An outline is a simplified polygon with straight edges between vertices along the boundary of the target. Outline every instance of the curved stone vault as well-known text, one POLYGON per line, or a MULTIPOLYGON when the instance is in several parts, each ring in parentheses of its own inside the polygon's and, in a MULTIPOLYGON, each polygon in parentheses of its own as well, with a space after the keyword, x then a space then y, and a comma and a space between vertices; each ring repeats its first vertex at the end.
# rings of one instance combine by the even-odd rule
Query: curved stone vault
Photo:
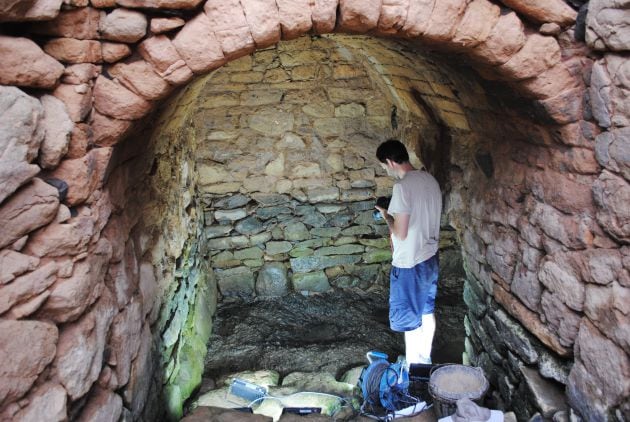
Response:
MULTIPOLYGON (((485 368, 495 389, 495 402, 509 407, 518 395, 536 396, 548 383, 566 397, 572 413, 587 420, 627 420, 630 412, 629 224, 630 214, 628 100, 628 11, 614 1, 591 0, 576 20, 579 1, 399 0, 13 0, 0 6, 0 278, 0 416, 10 420, 154 420, 169 412, 173 417, 195 387, 180 369, 182 362, 203 352, 217 295, 216 268, 208 260, 204 191, 212 200, 247 193, 267 207, 270 194, 284 194, 299 203, 329 205, 344 198, 350 203, 370 200, 386 189, 376 174, 352 178, 350 170, 369 168, 372 143, 391 135, 401 137, 445 184, 447 224, 456 229, 468 275, 463 295, 468 307, 466 353, 471 362, 485 368), (319 87, 330 79, 351 81, 323 92, 334 114, 307 116, 304 125, 324 131, 321 154, 335 155, 334 146, 354 141, 365 148, 360 167, 334 170, 333 161, 314 178, 314 166, 303 166, 301 176, 267 159, 256 183, 245 184, 240 173, 199 161, 200 128, 194 119, 200 91, 210 88, 209 102, 227 101, 223 107, 273 105, 286 99, 256 104, 251 92, 283 82, 257 75, 246 57, 276 53, 291 82, 309 83, 308 69, 295 70, 318 45, 329 41, 352 57, 347 63, 326 56, 338 73, 320 74, 319 87), (382 93, 384 102, 369 109, 361 83, 382 93), (291 39, 294 53, 282 62, 282 45, 291 39), (335 180, 335 191, 314 190, 327 180, 335 180)), ((536 406, 515 409, 521 416, 539 412, 549 418, 558 408, 536 399, 536 406)), ((239 147, 232 138, 215 138, 210 141, 239 147)), ((296 125, 268 137, 299 133, 296 125)), ((247 129, 259 127, 249 119, 247 129)))

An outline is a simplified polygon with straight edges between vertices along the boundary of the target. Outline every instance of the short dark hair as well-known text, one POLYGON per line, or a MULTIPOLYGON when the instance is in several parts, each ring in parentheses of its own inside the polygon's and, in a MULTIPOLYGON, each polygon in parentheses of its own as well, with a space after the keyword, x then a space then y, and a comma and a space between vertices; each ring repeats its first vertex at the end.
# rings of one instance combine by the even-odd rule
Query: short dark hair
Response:
POLYGON ((386 163, 386 160, 389 159, 399 164, 409 162, 409 156, 406 148, 403 143, 398 140, 394 139, 390 139, 380 144, 376 151, 376 155, 378 159, 382 163, 386 163))

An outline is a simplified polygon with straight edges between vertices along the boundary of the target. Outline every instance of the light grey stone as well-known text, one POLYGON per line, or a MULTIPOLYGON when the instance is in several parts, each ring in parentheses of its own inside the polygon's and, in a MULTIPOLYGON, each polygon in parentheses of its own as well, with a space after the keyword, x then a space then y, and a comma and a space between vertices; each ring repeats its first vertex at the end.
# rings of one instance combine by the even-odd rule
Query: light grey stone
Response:
POLYGON ((630 127, 615 129, 604 132, 597 136, 595 143, 596 158, 601 165, 614 172, 619 173, 627 180, 630 180, 630 127))
POLYGON ((497 327, 506 346, 512 351, 520 357, 528 364, 533 364, 537 362, 539 356, 532 342, 530 334, 526 332, 522 325, 516 322, 503 311, 499 309, 493 314, 497 327))
POLYGON ((290 259, 292 270, 296 273, 302 273, 319 270, 339 265, 355 264, 360 261, 361 257, 354 255, 343 255, 341 256, 309 256, 294 258, 290 259))
POLYGON ((558 386, 558 385, 542 378, 540 374, 534 369, 523 366, 521 371, 534 400, 536 406, 545 418, 551 418, 555 413, 566 409, 567 405, 564 393, 558 386))
POLYGON ((293 114, 277 110, 273 111, 271 109, 252 114, 249 118, 249 127, 254 130, 262 134, 272 136, 277 136, 289 131, 293 131, 294 121, 293 114))
POLYGON ((265 244, 265 250, 268 255, 275 255, 288 252, 292 249, 292 244, 287 241, 270 241, 265 244))
POLYGON ((630 48, 630 15, 627 8, 627 4, 622 1, 600 0, 590 0, 588 8, 588 12, 586 16, 586 42, 592 48, 599 50, 628 51, 630 48))
POLYGON ((256 291, 258 295, 269 297, 283 296, 287 294, 289 290, 289 280, 287 274, 287 267, 282 263, 277 263, 268 263, 261 268, 258 274, 256 285, 256 291))
POLYGON ((240 220, 246 217, 247 213, 243 207, 238 209, 220 210, 215 211, 214 218, 220 222, 224 221, 228 221, 228 222, 240 220))
POLYGON ((326 274, 322 271, 316 271, 318 272, 300 273, 296 273, 292 275, 293 289, 296 291, 321 292, 325 292, 331 288, 326 274))
POLYGON ((247 267, 243 266, 224 270, 220 269, 215 270, 215 272, 217 279, 219 290, 223 296, 235 296, 244 297, 251 296, 254 292, 255 280, 253 271, 247 267))
POLYGON ((265 228, 261 221, 257 217, 250 216, 238 222, 235 227, 235 230, 240 233, 246 235, 251 235, 256 234, 264 230, 265 228))
POLYGON ((217 225, 214 226, 206 227, 205 232, 207 238, 215 238, 227 235, 228 234, 232 231, 232 226, 230 225, 220 225, 216 226, 217 225))
POLYGON ((347 244, 349 245, 338 246, 324 247, 316 250, 314 254, 320 256, 331 255, 346 255, 362 253, 364 251, 364 247, 360 245, 352 244, 347 244))
POLYGON ((296 241, 308 239, 310 237, 310 233, 304 223, 300 222, 295 222, 297 223, 292 223, 287 225, 284 229, 284 235, 287 240, 292 241, 296 241))
POLYGON ((233 209, 245 206, 249 202, 249 198, 242 194, 236 194, 226 198, 222 198, 215 201, 213 201, 213 207, 220 209, 233 209))

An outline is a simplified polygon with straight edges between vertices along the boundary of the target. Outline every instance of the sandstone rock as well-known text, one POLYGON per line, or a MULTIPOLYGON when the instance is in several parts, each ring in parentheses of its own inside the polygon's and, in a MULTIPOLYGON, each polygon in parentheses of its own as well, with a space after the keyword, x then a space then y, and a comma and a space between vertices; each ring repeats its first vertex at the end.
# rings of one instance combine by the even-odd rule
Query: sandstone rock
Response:
POLYGON ((2 22, 19 20, 23 18, 30 8, 34 6, 35 0, 13 0, 4 2, 0 8, 0 21, 2 22))
POLYGON ((599 50, 628 51, 630 43, 630 32, 628 29, 628 13, 623 2, 600 0, 594 0, 589 2, 588 11, 586 18, 586 41, 589 47, 599 50))
POLYGON ((150 24, 150 31, 154 34, 159 34, 172 31, 173 30, 183 26, 186 22, 182 19, 177 17, 170 17, 168 18, 155 18, 151 19, 150 24))
POLYGON ((82 157, 88 152, 88 145, 92 145, 93 143, 92 131, 89 125, 82 123, 75 124, 72 132, 70 141, 68 146, 68 150, 65 157, 68 159, 73 159, 82 157))
POLYGON ((11 0, 3 3, 0 10, 0 22, 12 22, 35 21, 47 21, 55 18, 59 13, 63 0, 29 0, 23 1, 17 0, 11 0))
POLYGON ((442 43, 451 41, 459 23, 463 17, 468 4, 472 0, 441 0, 435 2, 428 25, 421 36, 424 39, 433 42, 442 43))
POLYGON ((142 299, 143 317, 159 309, 160 302, 158 300, 158 286, 153 267, 150 263, 146 262, 140 263, 139 278, 139 283, 140 295, 142 299))
POLYGON ((539 280, 552 292, 558 295, 565 304, 572 309, 579 312, 583 309, 585 286, 577 277, 571 268, 559 264, 551 258, 543 262, 538 273, 539 280))
POLYGON ((561 345, 555 333, 549 329, 546 325, 541 322, 537 314, 531 311, 524 306, 516 299, 505 290, 497 284, 494 284, 493 295, 496 301, 503 306, 506 311, 512 316, 519 320, 527 330, 560 356, 567 357, 572 355, 572 349, 568 349, 561 345))
POLYGON ((34 179, 30 183, 24 186, 9 198, 0 210, 0 248, 8 245, 19 239, 23 236, 40 227, 47 224, 55 218, 59 204, 58 197, 58 193, 56 189, 39 179, 34 179))
POLYGON ((92 216, 81 216, 73 218, 67 223, 62 223, 50 224, 31 235, 25 249, 25 252, 35 256, 42 257, 48 256, 52 257, 69 256, 76 256, 86 252, 89 243, 94 233, 94 220, 92 216))
POLYGON ((16 277, 21 275, 26 272, 34 270, 39 264, 39 258, 26 255, 15 251, 7 250, 2 250, 0 253, 0 268, 2 268, 2 272, 0 275, 0 286, 11 281, 16 277))
POLYGON ((526 39, 524 32, 524 26, 522 22, 514 12, 511 12, 500 16, 496 24, 492 29, 487 39, 472 49, 467 51, 471 56, 481 61, 490 65, 500 65, 507 62, 514 54, 520 50, 525 43, 526 39))
POLYGON ((408 12, 410 5, 410 0, 383 0, 377 26, 378 32, 384 34, 395 34, 403 28, 406 22, 408 12))
POLYGON ((102 12, 89 7, 83 7, 79 8, 61 11, 57 17, 51 21, 39 23, 31 26, 31 30, 35 33, 58 37, 80 39, 99 39, 99 23, 102 12))
POLYGON ((103 61, 107 63, 114 63, 119 61, 131 55, 131 48, 126 44, 119 43, 103 42, 101 46, 102 56, 103 61))
POLYGON ((43 106, 34 98, 30 97, 17 88, 0 86, 0 203, 39 172, 39 166, 29 163, 36 158, 40 145, 45 135, 43 128, 40 124, 43 114, 43 106))
POLYGON ((146 34, 147 26, 147 20, 144 14, 134 11, 121 8, 117 8, 100 20, 99 29, 102 37, 108 40, 129 43, 134 43, 140 40, 146 34))
POLYGON ((312 9, 311 17, 313 25, 313 30, 318 34, 322 34, 331 32, 335 29, 337 10, 339 0, 315 0, 312 9))
POLYGON ((94 89, 94 106, 99 113, 121 120, 133 120, 138 119, 146 115, 152 107, 152 103, 137 95, 127 89, 120 84, 103 76, 99 76, 96 81, 94 89))
POLYGON ((54 364, 54 373, 65 388, 70 398, 74 400, 86 394, 101 372, 108 331, 113 318, 117 310, 110 295, 106 289, 101 298, 91 311, 75 322, 65 325, 63 330, 60 334, 57 348, 58 352, 54 364))
POLYGON ((593 194, 597 209, 596 212, 597 219, 603 229, 616 240, 623 242, 627 242, 630 238, 630 210, 627 205, 630 200, 630 186, 627 181, 606 170, 605 169, 593 185, 593 194))
POLYGON ((542 313, 548 326, 556 332, 560 342, 564 346, 568 348, 573 346, 579 328, 581 317, 580 315, 572 311, 564 304, 563 299, 557 294, 546 291, 541 295, 541 305, 542 313))
POLYGON ((88 83, 97 77, 100 72, 100 66, 95 65, 90 63, 83 63, 81 64, 70 65, 65 68, 61 81, 61 82, 67 84, 79 85, 88 83))
POLYGON ((0 314, 4 313, 13 306, 41 293, 53 283, 56 279, 56 275, 58 268, 56 263, 51 262, 32 272, 17 278, 11 283, 0 287, 0 314))
POLYGON ((548 35, 555 36, 559 35, 562 31, 562 29, 559 24, 553 23, 543 23, 539 29, 539 32, 544 35, 548 35))
POLYGON ((91 129, 93 133, 93 141, 96 146, 107 147, 113 146, 123 139, 125 135, 132 125, 132 122, 127 120, 119 120, 101 114, 96 111, 92 113, 91 129))
POLYGON ((3 381, 0 384, 0 405, 5 405, 22 397, 31 387, 39 375, 55 357, 58 331, 56 326, 47 322, 31 321, 16 321, 0 319, 0 342, 3 346, 0 350, 0 374, 3 381))
POLYGON ((463 17, 457 26, 452 41, 453 44, 461 48, 472 48, 483 42, 488 38, 500 15, 500 7, 486 0, 473 0, 467 7, 463 17))
POLYGON ((250 52, 256 48, 240 2, 235 0, 220 2, 206 2, 204 9, 223 52, 226 58, 237 57, 250 52))
POLYGON ((572 75, 563 63, 557 63, 557 64, 530 79, 524 80, 515 85, 516 89, 525 95, 540 99, 544 99, 556 96, 562 92, 568 90, 575 88, 579 85, 579 80, 572 75))
POLYGON ((570 405, 579 411, 582 416, 589 420, 606 419, 609 408, 617 404, 630 393, 630 379, 627 375, 630 370, 630 357, 618 346, 601 334, 587 319, 583 319, 577 341, 577 352, 576 361, 569 375, 569 382, 567 391, 570 405))
MULTIPOLYGON (((100 297, 103 290, 103 281, 107 268, 107 264, 111 255, 111 246, 107 240, 101 239, 88 254, 87 258, 75 264, 72 277, 57 280, 51 289, 51 295, 38 313, 41 317, 46 317, 58 322, 66 322, 75 320, 91 305, 100 297)), ((86 386, 83 383, 81 389, 86 386)))
POLYGON ((69 116, 73 122, 79 122, 83 121, 92 109, 92 88, 87 84, 77 85, 59 84, 52 94, 64 103, 69 116))
POLYGON ((125 63, 119 63, 113 66, 109 70, 109 74, 117 79, 124 86, 135 93, 148 100, 155 100, 165 97, 170 91, 170 85, 156 73, 153 71, 153 67, 148 63, 142 60, 125 63))
POLYGON ((99 188, 102 183, 106 168, 112 152, 112 148, 97 148, 91 150, 88 154, 81 158, 65 160, 50 174, 55 178, 65 181, 68 185, 68 193, 64 203, 70 206, 81 204, 86 200, 95 189, 99 188))
POLYGON ((149 325, 145 323, 141 336, 141 345, 137 356, 132 365, 130 380, 123 392, 124 403, 129 407, 133 414, 133 418, 139 418, 142 410, 144 408, 152 381, 155 368, 153 363, 156 358, 153 354, 152 349, 152 335, 149 325))
POLYGON ((99 387, 95 387, 90 394, 88 401, 77 420, 80 422, 111 422, 118 421, 121 415, 123 406, 122 399, 120 396, 111 391, 99 387))
POLYGON ((577 13, 567 3, 561 0, 501 0, 505 5, 517 12, 538 23, 543 23, 552 22, 564 27, 571 25, 576 21, 577 13))
POLYGON ((630 289, 616 282, 614 282, 607 286, 599 286, 587 285, 584 310, 590 321, 601 331, 607 333, 607 337, 626 350, 630 345, 630 324, 626 317, 630 301, 630 289))
POLYGON ((143 41, 139 46, 138 50, 142 57, 154 66, 160 76, 161 76, 170 83, 177 85, 185 83, 193 77, 192 70, 188 67, 175 48, 170 40, 166 36, 160 35, 159 36, 151 37, 143 41))
POLYGON ((630 128, 620 128, 611 130, 598 135, 595 141, 595 146, 597 161, 604 167, 614 172, 621 174, 626 180, 630 180, 630 128))
POLYGON ((300 0, 296 1, 288 0, 277 0, 277 4, 279 12, 279 18, 283 39, 288 40, 294 39, 309 31, 312 27, 311 10, 311 0, 300 0))
POLYGON ((579 214, 594 207, 591 191, 594 179, 589 177, 581 179, 572 177, 572 175, 551 170, 547 170, 543 172, 537 172, 530 175, 531 180, 528 180, 527 185, 531 190, 535 197, 546 204, 550 205, 566 214, 579 214))
POLYGON ((35 422, 44 420, 54 422, 61 422, 67 420, 67 411, 66 406, 67 402, 66 391, 61 385, 49 382, 40 386, 27 397, 28 405, 15 415, 15 420, 27 422, 35 422))
POLYGON ((167 9, 195 9, 202 0, 116 0, 117 4, 124 7, 135 8, 144 8, 167 9))
POLYGON ((536 105, 554 122, 563 125, 579 121, 582 117, 584 112, 584 89, 581 87, 566 90, 554 97, 542 100, 536 101, 536 105))
POLYGON ((372 0, 366 1, 350 0, 340 1, 339 10, 339 26, 340 30, 345 32, 364 33, 376 27, 379 19, 382 0, 372 0))
POLYGON ((54 87, 63 72, 63 65, 50 56, 45 53, 39 46, 29 39, 12 37, 0 35, 0 54, 3 58, 3 64, 0 68, 0 84, 5 85, 12 85, 39 88, 50 88, 54 87))
POLYGON ((518 80, 531 78, 536 76, 560 62, 561 55, 560 48, 555 38, 543 36, 535 33, 528 36, 525 43, 522 48, 505 63, 498 67, 498 71, 504 76, 512 80, 518 80))
POLYGON ((214 34, 210 20, 206 14, 202 12, 186 23, 173 39, 172 44, 191 70, 196 73, 202 74, 219 67, 223 65, 225 61, 220 44, 214 34))
POLYGON ((74 64, 81 63, 98 63, 102 61, 101 45, 100 42, 91 40, 79 40, 71 38, 56 38, 47 42, 44 47, 45 52, 56 59, 62 62, 74 64))
POLYGON ((44 109, 44 116, 42 123, 46 134, 40 148, 39 163, 42 168, 53 168, 58 165, 61 158, 65 155, 67 151, 71 133, 74 125, 67 112, 64 103, 55 97, 48 95, 44 95, 40 100, 44 109))
POLYGON ((280 41, 281 32, 280 28, 278 7, 275 1, 269 0, 242 0, 241 2, 251 34, 258 49, 264 48, 275 44, 280 41))
POLYGON ((129 240, 124 249, 123 260, 110 266, 105 280, 106 284, 114 294, 118 305, 120 309, 126 306, 138 287, 138 265, 137 258, 134 251, 134 242, 129 240))
POLYGON ((604 60, 599 61, 593 66, 591 78, 591 91, 593 114, 597 119, 600 126, 607 127, 611 124, 618 127, 630 125, 630 106, 626 100, 627 96, 630 95, 630 65, 626 59, 622 56, 614 54, 607 54, 604 60))
POLYGON ((406 21, 402 31, 407 37, 414 38, 422 35, 426 30, 430 22, 431 14, 435 6, 436 0, 422 0, 418 1, 411 1, 409 7, 406 21))
POLYGON ((111 329, 108 345, 111 351, 107 362, 115 368, 116 375, 119 387, 125 385, 129 379, 132 360, 136 358, 140 345, 144 315, 142 311, 142 304, 138 301, 132 301, 127 307, 114 318, 111 329))

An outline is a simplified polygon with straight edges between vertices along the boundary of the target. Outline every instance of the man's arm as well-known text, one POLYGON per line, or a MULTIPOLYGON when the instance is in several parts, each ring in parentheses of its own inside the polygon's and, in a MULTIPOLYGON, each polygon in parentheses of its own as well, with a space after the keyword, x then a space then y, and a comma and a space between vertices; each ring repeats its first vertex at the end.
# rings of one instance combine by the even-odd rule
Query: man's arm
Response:
POLYGON ((389 230, 396 238, 400 240, 404 240, 407 238, 410 215, 402 213, 395 213, 394 216, 388 214, 385 209, 377 206, 376 207, 384 218, 388 226, 389 230))

